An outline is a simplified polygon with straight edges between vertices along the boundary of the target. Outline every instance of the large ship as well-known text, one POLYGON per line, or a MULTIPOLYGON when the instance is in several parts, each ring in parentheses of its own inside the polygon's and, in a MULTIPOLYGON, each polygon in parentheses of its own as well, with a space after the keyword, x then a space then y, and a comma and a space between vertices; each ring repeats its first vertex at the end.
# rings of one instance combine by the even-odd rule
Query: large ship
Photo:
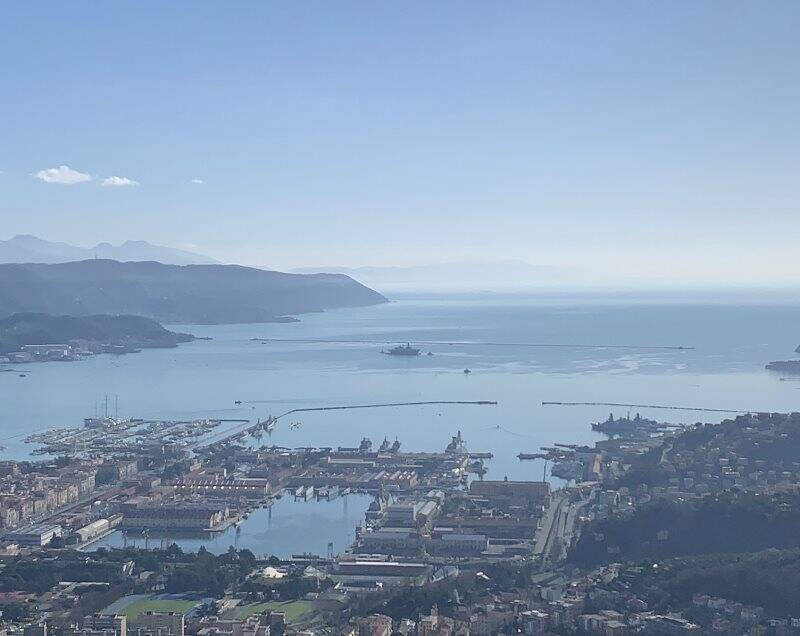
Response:
POLYGON ((388 355, 401 356, 416 356, 420 355, 420 349, 411 346, 410 343, 403 345, 398 345, 382 352, 388 355))

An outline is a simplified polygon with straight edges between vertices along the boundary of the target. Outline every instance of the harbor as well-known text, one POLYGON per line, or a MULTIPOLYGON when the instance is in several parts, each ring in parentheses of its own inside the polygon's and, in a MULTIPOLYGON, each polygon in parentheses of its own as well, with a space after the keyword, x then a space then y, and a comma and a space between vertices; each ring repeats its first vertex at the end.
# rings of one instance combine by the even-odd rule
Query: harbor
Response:
MULTIPOLYGON (((469 451, 460 430, 440 452, 406 451, 397 437, 391 442, 387 436, 374 448, 370 438, 364 436, 356 446, 288 448, 265 444, 263 439, 294 414, 408 407, 493 406, 497 401, 433 400, 427 401, 300 407, 254 422, 240 418, 181 420, 157 420, 103 416, 84 419, 83 426, 48 429, 27 435, 25 442, 36 447, 32 454, 60 458, 55 462, 46 459, 22 469, 13 461, 2 464, 8 487, 31 490, 32 495, 15 506, 10 498, 5 500, 3 527, 36 540, 39 531, 44 546, 53 540, 47 533, 51 527, 60 527, 58 538, 80 550, 138 539, 167 542, 181 537, 218 543, 220 536, 232 537, 235 543, 255 517, 271 519, 273 507, 287 508, 288 503, 329 506, 338 500, 346 509, 353 496, 357 502, 367 497, 388 505, 391 500, 417 496, 432 489, 452 490, 466 487, 470 473, 482 479, 493 452, 469 451)), ((299 426, 298 421, 284 426, 290 430, 299 426)))

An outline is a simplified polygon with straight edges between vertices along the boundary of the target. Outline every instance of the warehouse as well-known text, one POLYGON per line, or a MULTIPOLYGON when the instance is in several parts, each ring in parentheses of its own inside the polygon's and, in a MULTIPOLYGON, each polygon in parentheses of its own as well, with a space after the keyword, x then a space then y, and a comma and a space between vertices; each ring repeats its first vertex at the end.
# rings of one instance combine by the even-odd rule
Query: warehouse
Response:
POLYGON ((43 525, 35 525, 7 534, 5 540, 27 547, 42 547, 48 545, 54 538, 62 536, 62 526, 41 524, 43 525))

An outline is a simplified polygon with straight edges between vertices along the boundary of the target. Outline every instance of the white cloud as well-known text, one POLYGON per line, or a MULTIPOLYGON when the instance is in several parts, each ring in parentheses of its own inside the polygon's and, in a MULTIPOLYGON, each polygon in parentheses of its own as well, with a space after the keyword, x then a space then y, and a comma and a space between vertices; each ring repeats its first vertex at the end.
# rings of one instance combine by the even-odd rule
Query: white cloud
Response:
POLYGON ((36 178, 47 183, 53 183, 67 185, 73 185, 79 183, 91 181, 92 177, 90 174, 77 171, 65 165, 62 165, 58 167, 41 170, 31 175, 36 178))
POLYGON ((204 180, 198 178, 194 178, 190 180, 191 185, 192 184, 202 185, 205 183, 204 180))
POLYGON ((139 182, 133 180, 126 177, 115 176, 111 176, 104 179, 101 185, 105 187, 114 187, 137 186, 139 185, 139 182))

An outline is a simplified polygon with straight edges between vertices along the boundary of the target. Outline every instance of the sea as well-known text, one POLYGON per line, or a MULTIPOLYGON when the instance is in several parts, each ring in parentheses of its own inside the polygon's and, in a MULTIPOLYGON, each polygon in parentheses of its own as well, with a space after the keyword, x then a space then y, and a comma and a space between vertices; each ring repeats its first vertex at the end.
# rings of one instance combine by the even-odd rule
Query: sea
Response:
MULTIPOLYGON (((599 438, 589 425, 610 415, 637 414, 670 423, 718 422, 739 412, 800 410, 800 380, 764 370, 767 361, 799 357, 793 352, 800 342, 800 304, 703 303, 701 299, 606 297, 473 296, 436 298, 407 296, 386 304, 303 315, 297 323, 202 326, 172 324, 170 328, 207 338, 168 349, 154 349, 123 356, 100 355, 78 362, 31 363, 0 374, 0 441, 3 459, 25 459, 33 448, 23 440, 29 433, 53 427, 81 425, 83 418, 109 410, 125 417, 168 420, 194 418, 258 419, 302 408, 406 402, 493 401, 496 405, 449 404, 303 412, 284 416, 271 436, 244 440, 247 445, 311 446, 355 446, 365 436, 376 445, 397 439, 405 450, 441 451, 459 430, 470 452, 491 452, 494 457, 486 462, 488 479, 551 479, 543 462, 517 460, 517 454, 560 443, 592 443, 599 438), (381 352, 396 343, 413 342, 423 350, 418 357, 388 356, 381 352), (573 402, 579 405, 547 405, 542 402, 573 402)), ((206 548, 219 552, 234 544, 262 554, 326 553, 345 549, 371 498, 355 494, 329 502, 279 500, 269 509, 256 511, 239 527, 218 535, 148 538, 149 544, 173 540, 186 549, 206 548)), ((144 538, 116 533, 95 546, 143 544, 144 538)))

